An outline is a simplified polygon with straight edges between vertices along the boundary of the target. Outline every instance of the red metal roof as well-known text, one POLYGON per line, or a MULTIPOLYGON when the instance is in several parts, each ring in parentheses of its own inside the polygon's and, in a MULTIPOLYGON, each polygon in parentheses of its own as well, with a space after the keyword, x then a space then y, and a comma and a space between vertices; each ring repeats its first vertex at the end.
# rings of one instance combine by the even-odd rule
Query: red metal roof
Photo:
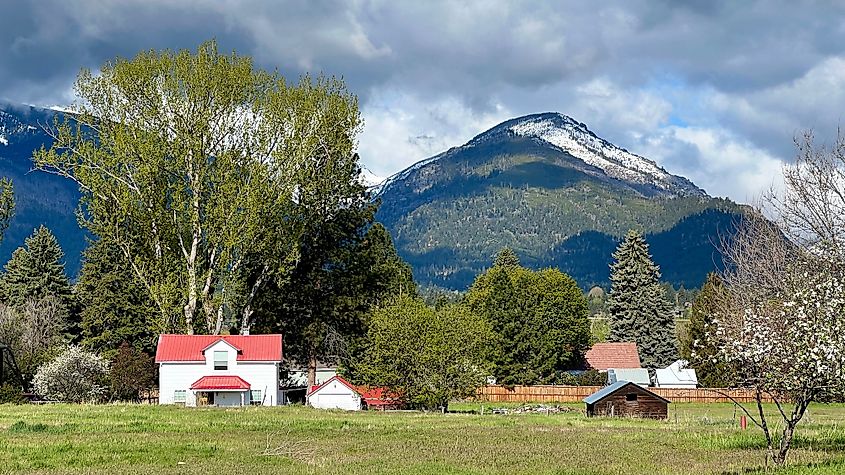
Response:
POLYGON ((585 353, 585 359, 589 368, 601 371, 605 371, 610 368, 619 369, 632 369, 641 367, 638 351, 635 343, 626 342, 624 343, 595 343, 592 348, 585 353))
POLYGON ((243 379, 237 376, 204 376, 192 384, 190 388, 192 390, 250 390, 250 384, 243 379))
POLYGON ((192 335, 162 334, 159 338, 156 353, 155 362, 205 361, 203 351, 221 339, 238 350, 237 361, 282 361, 282 335, 277 334, 261 335, 192 335))

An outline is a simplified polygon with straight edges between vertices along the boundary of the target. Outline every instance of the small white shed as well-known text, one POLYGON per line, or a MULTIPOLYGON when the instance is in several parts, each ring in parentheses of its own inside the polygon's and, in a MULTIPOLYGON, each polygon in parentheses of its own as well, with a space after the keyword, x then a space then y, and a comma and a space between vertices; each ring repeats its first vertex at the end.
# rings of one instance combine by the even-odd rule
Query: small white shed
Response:
POLYGON ((362 409, 362 396, 358 391, 356 387, 348 382, 340 376, 334 376, 320 385, 313 388, 307 395, 307 403, 313 407, 321 409, 337 409, 358 411, 362 409))
POLYGON ((684 360, 678 360, 666 368, 656 370, 657 386, 665 388, 684 388, 691 389, 696 388, 698 384, 695 369, 688 367, 688 361, 684 360))

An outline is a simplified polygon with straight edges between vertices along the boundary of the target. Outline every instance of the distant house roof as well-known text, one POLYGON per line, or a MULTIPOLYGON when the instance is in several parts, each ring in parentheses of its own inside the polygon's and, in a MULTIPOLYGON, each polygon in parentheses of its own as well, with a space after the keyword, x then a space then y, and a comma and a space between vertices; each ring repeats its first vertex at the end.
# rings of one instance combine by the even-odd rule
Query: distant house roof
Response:
POLYGON ((643 387, 648 387, 651 383, 648 371, 649 370, 641 368, 631 369, 623 369, 611 368, 607 370, 608 380, 610 384, 620 381, 626 381, 634 383, 643 387))
POLYGON ((159 338, 156 353, 155 362, 199 362, 205 360, 204 351, 217 342, 223 341, 237 350, 237 361, 282 361, 282 335, 278 334, 260 335, 188 335, 162 334, 159 338))
POLYGON ((657 385, 665 387, 670 386, 682 386, 695 387, 698 383, 695 369, 687 367, 688 363, 686 360, 678 360, 666 368, 656 370, 657 385))
POLYGON ((204 376, 192 384, 190 388, 192 390, 249 390, 251 386, 247 381, 237 376, 204 376))
MULTIPOLYGON (((628 381, 618 381, 601 389, 583 399, 583 402, 590 404, 594 404, 621 389, 629 385, 636 385, 632 382, 628 381)), ((635 386, 639 387, 642 390, 647 392, 653 396, 667 403, 670 403, 670 401, 638 385, 635 386)))
POLYGON ((589 368, 601 371, 605 371, 611 368, 640 368, 641 366, 636 344, 627 342, 625 343, 596 343, 585 354, 585 359, 589 368))

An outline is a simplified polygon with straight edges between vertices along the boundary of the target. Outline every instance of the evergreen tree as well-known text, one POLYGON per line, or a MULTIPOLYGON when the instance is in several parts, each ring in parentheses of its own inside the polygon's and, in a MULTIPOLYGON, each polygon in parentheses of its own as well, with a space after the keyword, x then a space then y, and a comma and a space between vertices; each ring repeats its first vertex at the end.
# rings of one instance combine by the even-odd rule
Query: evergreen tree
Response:
POLYGON ((518 257, 512 249, 505 247, 500 250, 496 256, 494 262, 494 266, 503 267, 520 267, 520 262, 518 257))
POLYGON ((698 378, 699 384, 705 387, 727 387, 732 384, 734 371, 720 356, 719 343, 714 334, 716 327, 714 320, 714 314, 718 308, 720 299, 725 298, 725 289, 722 280, 714 273, 710 273, 690 309, 690 317, 689 328, 685 337, 680 343, 680 351, 682 358, 688 360, 691 367, 695 368, 698 378))
POLYGON ((640 232, 630 230, 613 255, 615 261, 611 266, 611 289, 608 302, 608 310, 610 317, 610 334, 607 340, 615 342, 636 342, 642 365, 650 368, 667 366, 678 356, 674 328, 673 305, 665 298, 665 293, 659 282, 660 274, 658 266, 654 264, 650 255, 648 245, 640 232))
POLYGON ((513 264, 513 259, 497 259, 495 265, 488 271, 478 277, 467 294, 466 301, 472 310, 485 318, 491 325, 494 335, 494 342, 489 353, 494 375, 499 383, 505 385, 554 383, 560 381, 565 371, 579 366, 584 352, 590 344, 589 312, 586 299, 574 280, 556 269, 533 271, 513 264))
POLYGON ((82 346, 108 357, 120 348, 123 343, 128 343, 137 350, 150 354, 154 354, 157 337, 161 330, 155 304, 130 268, 122 252, 115 246, 104 240, 99 240, 92 243, 83 254, 84 262, 75 288, 77 297, 82 309, 81 314, 82 346))
POLYGON ((63 262, 64 254, 57 240, 47 227, 42 225, 33 232, 25 241, 25 245, 15 250, 11 258, 5 265, 5 271, 0 281, 0 289, 4 301, 10 306, 20 309, 29 300, 38 300, 48 296, 56 297, 61 302, 62 308, 72 316, 74 307, 72 289, 65 271, 63 262))

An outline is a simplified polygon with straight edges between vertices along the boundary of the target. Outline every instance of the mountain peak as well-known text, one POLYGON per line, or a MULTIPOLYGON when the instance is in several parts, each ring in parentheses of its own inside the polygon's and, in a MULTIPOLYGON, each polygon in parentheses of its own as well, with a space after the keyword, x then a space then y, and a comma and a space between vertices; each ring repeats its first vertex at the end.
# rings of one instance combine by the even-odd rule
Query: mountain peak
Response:
POLYGON ((475 137, 466 145, 471 146, 491 140, 507 137, 527 137, 552 146, 580 160, 611 178, 642 185, 652 186, 664 194, 676 196, 707 196, 705 191, 696 186, 686 178, 672 175, 654 161, 632 153, 599 137, 584 124, 564 114, 556 112, 547 112, 523 116, 506 121, 475 137))

